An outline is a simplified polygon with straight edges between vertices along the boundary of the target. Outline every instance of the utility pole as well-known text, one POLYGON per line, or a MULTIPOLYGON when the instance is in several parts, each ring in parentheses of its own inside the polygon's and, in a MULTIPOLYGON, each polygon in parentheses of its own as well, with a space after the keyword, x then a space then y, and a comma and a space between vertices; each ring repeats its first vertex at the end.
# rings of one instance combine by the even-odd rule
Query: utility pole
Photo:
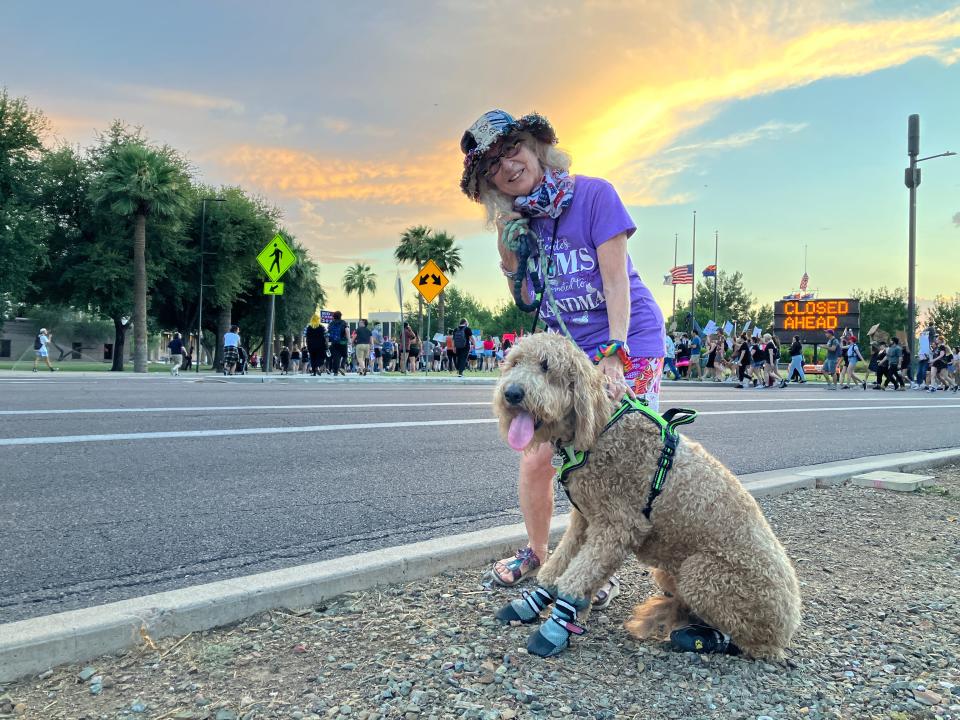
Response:
POLYGON ((718 301, 718 253, 718 230, 715 230, 715 251, 714 274, 714 287, 713 310, 713 319, 716 324, 717 319, 718 301))
POLYGON ((201 202, 202 206, 201 228, 200 241, 200 269, 198 311, 198 323, 197 344, 195 352, 195 371, 198 375, 200 368, 200 362, 202 354, 202 320, 204 275, 205 241, 205 211, 207 202, 224 202, 225 198, 203 198, 201 202))
POLYGON ((696 323, 695 316, 695 298, 696 276, 696 210, 693 210, 693 217, 692 250, 692 267, 691 300, 691 322, 690 331, 692 335, 696 323))
MULTIPOLYGON (((675 318, 676 316, 676 284, 671 277, 671 282, 673 286, 672 316, 675 318)), ((678 240, 679 234, 675 232, 675 242, 674 265, 674 269, 677 265, 678 259, 678 240)))
POLYGON ((905 171, 905 184, 909 191, 908 286, 908 315, 907 342, 911 358, 915 360, 914 336, 916 331, 916 291, 915 282, 916 228, 916 193, 921 181, 921 170, 916 166, 919 162, 940 157, 957 155, 950 151, 918 159, 920 142, 920 119, 918 113, 908 116, 908 155, 910 159, 910 165, 905 171))

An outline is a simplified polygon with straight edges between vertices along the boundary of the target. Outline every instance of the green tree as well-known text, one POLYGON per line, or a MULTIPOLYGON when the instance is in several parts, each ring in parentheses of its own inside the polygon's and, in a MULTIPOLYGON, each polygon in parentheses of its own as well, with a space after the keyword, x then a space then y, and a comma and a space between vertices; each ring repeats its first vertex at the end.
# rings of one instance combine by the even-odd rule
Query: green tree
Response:
POLYGON ((892 336, 898 331, 906 331, 907 325, 907 313, 906 292, 903 288, 889 289, 885 286, 878 289, 862 290, 857 288, 849 296, 860 301, 860 326, 863 335, 874 325, 878 324, 881 330, 892 336))
MULTIPOLYGON (((445 231, 439 231, 428 236, 427 243, 427 257, 434 260, 438 266, 449 278, 456 274, 462 268, 462 261, 460 255, 460 249, 454 244, 456 239, 445 231)), ((441 333, 446 329, 445 320, 445 312, 446 308, 445 299, 445 289, 439 294, 439 326, 441 333)))
POLYGON ((955 352, 960 348, 960 292, 952 297, 946 296, 937 296, 932 307, 928 311, 925 316, 926 326, 933 325, 937 333, 943 335, 955 352))
MULTIPOLYGON (((394 252, 394 259, 400 263, 414 264, 417 270, 427 261, 431 231, 428 226, 411 226, 401 233, 400 241, 394 252)), ((423 298, 418 294, 418 333, 421 337, 423 333, 423 298)))
POLYGON ((347 268, 342 279, 342 287, 345 293, 349 296, 356 293, 358 297, 358 319, 362 318, 362 297, 365 292, 375 293, 377 288, 376 279, 376 273, 374 273, 369 265, 358 262, 347 268))
MULTIPOLYGON (((0 298, 5 306, 21 303, 29 286, 31 273, 45 262, 44 239, 49 229, 48 222, 41 205, 42 180, 41 163, 44 153, 41 138, 47 128, 47 122, 40 111, 30 108, 24 99, 10 97, 5 88, 0 93, 0 298)), ((0 328, 6 314, 0 313, 0 328)))
POLYGON ((495 308, 489 330, 490 335, 501 336, 505 333, 529 333, 533 323, 534 313, 521 311, 512 300, 503 302, 495 308))
POLYGON ((126 142, 108 154, 91 188, 92 200, 99 206, 108 208, 120 218, 133 218, 133 233, 134 367, 135 372, 147 372, 147 286, 146 241, 147 219, 151 217, 176 218, 187 206, 189 183, 185 161, 170 146, 152 147, 143 142, 126 142))
POLYGON ((493 326, 494 314, 476 298, 465 292, 448 286, 447 293, 447 310, 452 319, 451 324, 458 323, 461 318, 466 318, 471 328, 483 330, 484 334, 490 334, 490 330, 493 326))

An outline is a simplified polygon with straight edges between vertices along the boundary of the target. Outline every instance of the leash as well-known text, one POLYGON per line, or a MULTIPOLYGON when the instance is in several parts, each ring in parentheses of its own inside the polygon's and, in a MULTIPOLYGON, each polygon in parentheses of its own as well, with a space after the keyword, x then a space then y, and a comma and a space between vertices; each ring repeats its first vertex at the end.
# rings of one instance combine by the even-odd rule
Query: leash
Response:
MULTIPOLYGON (((649 407, 644 399, 624 397, 602 430, 601 435, 612 427, 625 415, 629 413, 638 412, 657 426, 663 446, 652 482, 646 505, 642 511, 645 517, 649 520, 653 503, 662 491, 679 443, 679 434, 676 428, 693 422, 698 414, 695 410, 683 408, 672 408, 661 415, 649 407)), ((555 468, 557 481, 574 508, 580 510, 571 497, 568 486, 568 474, 586 465, 590 451, 577 451, 571 443, 565 446, 556 444, 552 464, 555 468)))

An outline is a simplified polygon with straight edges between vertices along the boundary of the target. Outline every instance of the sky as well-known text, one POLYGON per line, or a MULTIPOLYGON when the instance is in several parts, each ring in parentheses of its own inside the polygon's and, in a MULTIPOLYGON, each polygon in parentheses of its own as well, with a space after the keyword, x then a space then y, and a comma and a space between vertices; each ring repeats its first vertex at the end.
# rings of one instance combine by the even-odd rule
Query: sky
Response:
MULTIPOLYGON (((693 261, 693 219, 696 212, 696 273, 714 262, 715 240, 720 270, 742 272, 748 290, 766 304, 797 288, 805 267, 819 297, 843 297, 856 288, 907 286, 908 193, 905 186, 907 116, 921 116, 921 157, 960 149, 960 5, 956 2, 672 2, 613 0, 521 4, 500 0, 456 0, 342 3, 296 0, 278 3, 178 0, 155 3, 7 0, 0 5, 0 85, 44 111, 52 125, 48 141, 86 145, 115 118, 143 128, 151 140, 179 148, 205 183, 240 185, 282 209, 286 226, 318 261, 329 309, 357 307, 339 288, 344 269, 353 262, 369 263, 377 274, 379 291, 363 299, 365 311, 396 311, 395 278, 408 282, 416 268, 396 265, 391 256, 404 228, 422 224, 455 235, 464 264, 451 283, 491 306, 507 300, 493 233, 486 228, 481 209, 459 192, 462 132, 484 111, 498 107, 518 116, 535 110, 549 118, 577 173, 606 178, 617 188, 638 228, 628 247, 639 272, 665 310, 670 310, 673 289, 662 284, 677 255, 679 265, 693 261)), ((917 293, 922 300, 960 291, 960 155, 926 161, 918 194, 917 293)))

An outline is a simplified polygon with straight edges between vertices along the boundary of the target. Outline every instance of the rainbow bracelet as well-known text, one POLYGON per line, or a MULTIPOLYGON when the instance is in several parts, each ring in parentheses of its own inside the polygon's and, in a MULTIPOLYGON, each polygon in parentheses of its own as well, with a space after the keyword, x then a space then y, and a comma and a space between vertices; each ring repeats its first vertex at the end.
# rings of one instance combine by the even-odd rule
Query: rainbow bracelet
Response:
POLYGON ((599 363, 603 358, 617 356, 626 367, 629 363, 629 356, 625 348, 625 344, 622 340, 611 340, 599 345, 593 357, 593 363, 599 363))

